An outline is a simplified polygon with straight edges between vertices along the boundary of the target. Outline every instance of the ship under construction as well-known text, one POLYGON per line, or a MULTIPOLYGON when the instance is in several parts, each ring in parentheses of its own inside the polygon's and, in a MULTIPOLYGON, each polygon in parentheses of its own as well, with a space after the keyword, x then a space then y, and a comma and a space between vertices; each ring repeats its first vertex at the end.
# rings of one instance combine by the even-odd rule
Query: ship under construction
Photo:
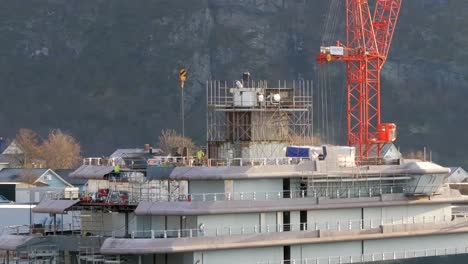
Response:
POLYGON ((188 156, 161 156, 149 146, 136 153, 123 153, 106 158, 85 158, 81 167, 70 176, 88 180, 85 193, 63 192, 47 194, 33 210, 34 214, 50 214, 55 219, 71 216, 70 223, 61 222, 47 229, 39 225, 10 228, 0 237, 0 249, 4 250, 5 263, 258 263, 353 263, 468 253, 468 220, 459 206, 468 203, 468 197, 444 183, 450 170, 429 161, 404 159, 392 143, 383 145, 380 157, 360 159, 355 147, 320 144, 305 146, 300 142, 310 142, 312 134, 309 115, 312 105, 309 82, 297 82, 290 87, 281 82, 272 88, 266 83, 247 80, 230 83, 211 81, 207 82, 207 156, 202 160, 188 156))
POLYGON ((88 263, 217 264, 221 263, 292 264, 359 263, 468 254, 468 221, 464 207, 468 202, 468 196, 446 182, 451 170, 426 159, 405 159, 393 143, 396 138, 396 125, 380 121, 380 71, 387 57, 401 5, 401 0, 376 0, 373 15, 366 0, 346 0, 348 42, 322 47, 317 58, 319 62, 344 61, 347 65, 347 146, 324 144, 314 132, 313 114, 314 102, 313 83, 309 81, 280 82, 254 81, 247 72, 237 82, 206 81, 206 156, 201 158, 188 155, 161 155, 149 145, 137 152, 121 152, 110 157, 88 158, 69 176, 89 181, 84 192, 49 192, 33 210, 34 214, 49 214, 55 219, 63 219, 65 214, 72 220, 68 223, 55 221, 49 229, 37 224, 7 229, 0 238, 0 248, 5 263, 88 263))

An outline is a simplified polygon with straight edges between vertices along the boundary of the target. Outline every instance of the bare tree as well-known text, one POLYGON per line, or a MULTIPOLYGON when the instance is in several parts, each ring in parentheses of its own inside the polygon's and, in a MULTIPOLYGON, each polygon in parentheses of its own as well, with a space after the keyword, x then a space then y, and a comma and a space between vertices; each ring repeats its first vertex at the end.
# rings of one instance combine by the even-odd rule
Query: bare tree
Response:
POLYGON ((182 153, 183 147, 187 147, 189 155, 194 155, 197 149, 196 145, 194 143, 191 138, 185 137, 179 134, 174 130, 168 129, 164 129, 159 137, 159 146, 165 155, 171 154, 175 151, 182 153))
POLYGON ((37 133, 29 129, 22 128, 18 132, 14 141, 22 153, 14 154, 14 158, 18 161, 19 165, 29 168, 33 167, 34 163, 37 163, 41 153, 40 139, 37 133))
POLYGON ((22 150, 23 154, 17 155, 20 165, 25 168, 32 168, 45 167, 53 169, 73 169, 79 166, 81 162, 81 148, 78 142, 70 135, 62 132, 61 130, 57 129, 51 131, 46 140, 41 140, 37 133, 29 129, 20 129, 15 139, 16 144, 22 150))
POLYGON ((47 167, 53 169, 72 169, 78 167, 82 159, 80 154, 81 152, 81 147, 77 141, 71 135, 63 133, 61 130, 57 129, 51 131, 47 139, 42 143, 41 148, 41 155, 46 162, 47 167))

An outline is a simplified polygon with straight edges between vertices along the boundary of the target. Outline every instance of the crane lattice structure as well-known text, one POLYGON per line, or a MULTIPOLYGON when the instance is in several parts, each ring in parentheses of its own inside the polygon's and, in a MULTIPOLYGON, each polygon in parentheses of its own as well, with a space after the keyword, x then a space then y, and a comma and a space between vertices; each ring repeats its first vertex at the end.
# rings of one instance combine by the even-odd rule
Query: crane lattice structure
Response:
POLYGON ((346 0, 346 31, 347 37, 346 46, 338 41, 336 46, 322 47, 317 59, 320 64, 336 60, 346 62, 347 88, 347 139, 349 146, 356 146, 356 155, 358 159, 367 158, 374 155, 379 156, 383 145, 396 139, 396 124, 381 124, 380 108, 381 104, 380 95, 380 72, 387 58, 401 8, 402 0, 376 0, 373 14, 372 16, 368 0, 346 0))

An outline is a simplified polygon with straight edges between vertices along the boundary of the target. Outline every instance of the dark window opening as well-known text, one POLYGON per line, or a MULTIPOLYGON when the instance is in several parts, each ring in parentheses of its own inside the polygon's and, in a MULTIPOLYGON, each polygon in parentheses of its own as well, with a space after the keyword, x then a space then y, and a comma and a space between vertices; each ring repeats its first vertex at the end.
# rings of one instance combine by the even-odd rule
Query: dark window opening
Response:
MULTIPOLYGON (((1 185, 0 186, 0 195, 4 195, 3 196, 10 201, 16 201, 16 185, 12 184, 3 184, 1 185)), ((5 202, 9 202, 7 201, 2 201, 5 202)), ((1 198, 0 201, 1 202, 2 202, 1 198)))
MULTIPOLYGON (((364 219, 364 208, 361 208, 361 219, 364 219)), ((360 221, 363 222, 361 224, 361 228, 364 229, 364 221, 360 221)))
POLYGON ((303 181, 302 180, 300 184, 301 196, 304 195, 302 196, 307 196, 307 182, 303 181))
POLYGON ((290 180, 289 178, 285 178, 284 180, 283 178, 283 198, 291 198, 290 189, 290 180))
POLYGON ((300 211, 300 230, 307 230, 307 211, 300 211))
POLYGON ((287 212, 283 212, 283 231, 286 232, 291 230, 290 221, 290 213, 288 210, 287 212))
POLYGON ((291 262, 291 247, 289 246, 284 246, 283 249, 283 258, 284 264, 290 264, 291 262))

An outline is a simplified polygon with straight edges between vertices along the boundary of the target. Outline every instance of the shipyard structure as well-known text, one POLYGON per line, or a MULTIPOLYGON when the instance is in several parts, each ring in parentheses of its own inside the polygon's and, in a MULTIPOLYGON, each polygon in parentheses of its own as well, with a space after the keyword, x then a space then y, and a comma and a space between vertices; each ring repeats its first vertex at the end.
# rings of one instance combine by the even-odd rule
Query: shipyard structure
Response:
POLYGON ((47 214, 56 219, 71 218, 71 222, 58 221, 47 229, 39 224, 6 228, 0 238, 0 247, 3 263, 110 263, 195 264, 244 263, 281 264, 288 263, 305 264, 355 263, 459 254, 468 253, 468 220, 458 206, 468 203, 468 197, 443 183, 451 170, 429 161, 404 159, 390 142, 381 147, 381 156, 359 160, 354 147, 321 144, 314 139, 310 119, 312 103, 311 84, 304 81, 289 83, 279 82, 272 86, 266 82, 254 82, 246 74, 243 80, 231 83, 207 81, 207 152, 204 158, 185 156, 162 156, 148 146, 138 151, 120 151, 107 158, 87 158, 70 177, 88 180, 84 192, 51 192, 32 210, 36 214, 47 214))

